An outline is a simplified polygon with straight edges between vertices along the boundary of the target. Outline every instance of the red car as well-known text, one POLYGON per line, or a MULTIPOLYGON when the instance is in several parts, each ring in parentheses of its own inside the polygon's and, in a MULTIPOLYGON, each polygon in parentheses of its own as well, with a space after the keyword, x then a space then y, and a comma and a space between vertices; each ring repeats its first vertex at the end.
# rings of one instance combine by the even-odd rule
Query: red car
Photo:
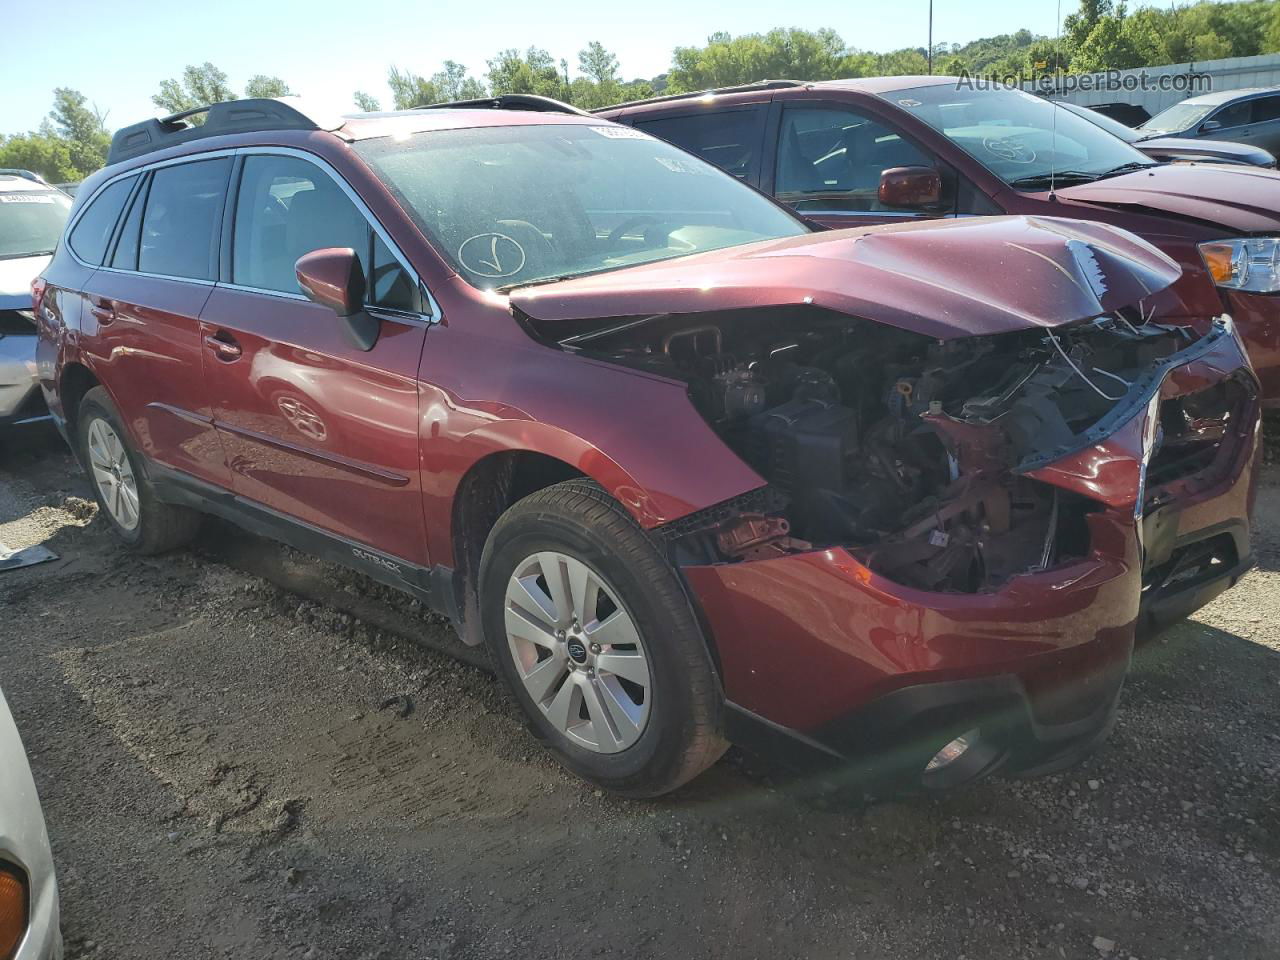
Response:
POLYGON ((948 217, 1003 214, 1078 218, 1121 226, 1148 240, 1181 265, 1183 276, 1149 304, 1159 319, 1203 329, 1204 319, 1227 311, 1237 324, 1270 405, 1280 404, 1280 174, 1272 170, 1216 164, 1162 164, 1069 110, 1022 91, 955 78, 901 76, 811 83, 778 81, 704 94, 668 97, 602 110, 600 115, 666 139, 716 163, 813 220, 835 228, 948 217))
POLYGON ((1248 526, 1258 425, 1258 388, 1230 319, 1201 318, 1202 335, 1151 321, 1148 303, 1179 279, 1179 267, 1144 241, 1105 224, 1013 217, 821 232, 720 170, 644 133, 530 97, 453 107, 324 119, 278 100, 215 104, 200 127, 170 117, 117 132, 108 167, 85 183, 58 253, 33 290, 40 324, 39 370, 50 408, 92 479, 105 516, 124 542, 142 553, 178 547, 207 512, 336 560, 414 595, 451 618, 466 644, 484 644, 535 732, 570 770, 623 795, 653 795, 675 788, 715 761, 729 739, 807 756, 886 761, 885 774, 943 787, 1003 768, 1026 773, 1057 768, 1082 756, 1109 731, 1138 626, 1184 615, 1235 581, 1251 562, 1248 526))

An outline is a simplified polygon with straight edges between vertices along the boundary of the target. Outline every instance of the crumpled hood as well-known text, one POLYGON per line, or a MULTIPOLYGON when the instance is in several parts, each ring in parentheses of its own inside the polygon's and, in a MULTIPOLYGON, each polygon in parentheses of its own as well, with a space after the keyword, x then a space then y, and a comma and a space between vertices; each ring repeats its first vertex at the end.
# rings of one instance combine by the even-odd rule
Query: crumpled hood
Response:
POLYGON ((33 257, 21 257, 9 259, 0 259, 0 309, 28 309, 32 306, 30 285, 32 280, 41 272, 50 261, 51 257, 44 255, 33 257))
POLYGON ((1142 208, 1221 226, 1226 235, 1251 234, 1280 231, 1280 173, 1266 169, 1206 164, 1190 166, 1171 164, 1098 181, 1062 188, 1057 191, 1058 198, 1120 208, 1142 208))
POLYGON ((1128 232, 1105 224, 1038 217, 991 217, 849 229, 752 244, 543 285, 512 290, 510 305, 537 320, 570 320, 810 304, 942 339, 1054 326, 1090 318, 1133 304, 1177 281, 1181 268, 1151 245, 1128 232))

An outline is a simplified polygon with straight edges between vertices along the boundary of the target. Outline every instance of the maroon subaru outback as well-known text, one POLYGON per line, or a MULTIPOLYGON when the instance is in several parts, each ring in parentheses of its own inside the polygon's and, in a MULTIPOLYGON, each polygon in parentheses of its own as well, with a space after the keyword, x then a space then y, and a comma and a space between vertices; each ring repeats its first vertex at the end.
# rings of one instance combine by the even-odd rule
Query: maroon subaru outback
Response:
POLYGON ((718 164, 811 219, 834 228, 995 214, 1070 217, 1118 225, 1148 240, 1181 265, 1183 277, 1149 302, 1158 318, 1204 330, 1204 318, 1226 311, 1234 318, 1271 405, 1280 404, 1280 173, 1267 169, 1209 164, 1160 163, 1068 109, 1016 89, 984 87, 958 78, 901 76, 811 83, 776 81, 699 95, 672 96, 601 110, 599 114, 668 140, 718 164))
POLYGON ((453 621, 464 643, 484 644, 534 731, 570 770, 623 795, 653 795, 675 788, 715 761, 730 740, 810 757, 859 761, 934 788, 999 771, 1042 772, 1073 762, 1101 742, 1112 724, 1137 628, 1183 616, 1234 582, 1247 567, 1260 390, 1230 319, 1203 316, 1197 332, 1152 321, 1149 301, 1179 281, 1179 267, 1144 241, 1106 224, 1010 217, 820 232, 719 169, 642 132, 531 97, 326 119, 279 100, 215 104, 198 127, 177 116, 118 131, 107 167, 82 186, 64 240, 33 291, 40 329, 38 368, 50 409, 92 479, 106 522, 136 552, 180 546, 207 512, 345 564, 416 596, 453 621))

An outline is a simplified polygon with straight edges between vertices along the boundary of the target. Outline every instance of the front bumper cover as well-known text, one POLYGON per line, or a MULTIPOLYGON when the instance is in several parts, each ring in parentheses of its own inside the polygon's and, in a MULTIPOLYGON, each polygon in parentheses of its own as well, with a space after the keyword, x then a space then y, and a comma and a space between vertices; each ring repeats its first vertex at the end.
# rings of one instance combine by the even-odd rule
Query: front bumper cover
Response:
POLYGON ((1130 414, 1084 448, 1025 472, 1033 478, 1092 498, 1099 508, 1087 517, 1091 545, 1086 557, 1049 570, 1015 576, 994 591, 977 594, 936 593, 904 587, 873 572, 842 547, 734 563, 687 565, 681 570, 713 641, 728 705, 726 731, 730 739, 778 749, 789 758, 828 756, 921 770, 942 744, 976 726, 990 748, 978 776, 1000 768, 1027 773, 1047 772, 1080 759, 1109 732, 1137 634, 1186 615, 1236 582, 1252 563, 1247 524, 1256 482, 1254 464, 1260 429, 1258 385, 1230 321, 1224 319, 1177 364, 1170 364, 1144 386, 1130 414), (1159 404, 1231 378, 1243 385, 1245 399, 1211 468, 1147 490, 1147 465, 1152 459, 1159 404))

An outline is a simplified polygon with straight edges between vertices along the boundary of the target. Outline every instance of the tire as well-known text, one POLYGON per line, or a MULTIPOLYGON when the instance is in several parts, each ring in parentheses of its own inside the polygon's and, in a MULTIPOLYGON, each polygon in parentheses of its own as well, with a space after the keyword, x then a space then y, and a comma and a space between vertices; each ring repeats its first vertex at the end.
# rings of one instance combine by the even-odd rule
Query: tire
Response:
POLYGON ((189 543, 198 530, 202 515, 195 510, 160 502, 143 468, 141 458, 132 448, 117 409, 104 388, 96 386, 84 394, 77 411, 77 450, 102 514, 117 536, 135 553, 148 556, 169 551, 189 543))
POLYGON ((534 732, 568 771, 613 793, 629 797, 652 797, 674 790, 713 764, 728 746, 720 736, 721 692, 704 637, 674 570, 621 506, 592 481, 572 480, 548 487, 521 500, 500 517, 486 541, 480 567, 480 609, 486 644, 497 671, 534 732), (567 607, 584 612, 557 637, 556 628, 566 624, 545 571, 559 572, 567 607), (570 595, 590 594, 593 578, 602 600, 575 605, 570 595), (529 614, 531 598, 543 608, 529 614))

